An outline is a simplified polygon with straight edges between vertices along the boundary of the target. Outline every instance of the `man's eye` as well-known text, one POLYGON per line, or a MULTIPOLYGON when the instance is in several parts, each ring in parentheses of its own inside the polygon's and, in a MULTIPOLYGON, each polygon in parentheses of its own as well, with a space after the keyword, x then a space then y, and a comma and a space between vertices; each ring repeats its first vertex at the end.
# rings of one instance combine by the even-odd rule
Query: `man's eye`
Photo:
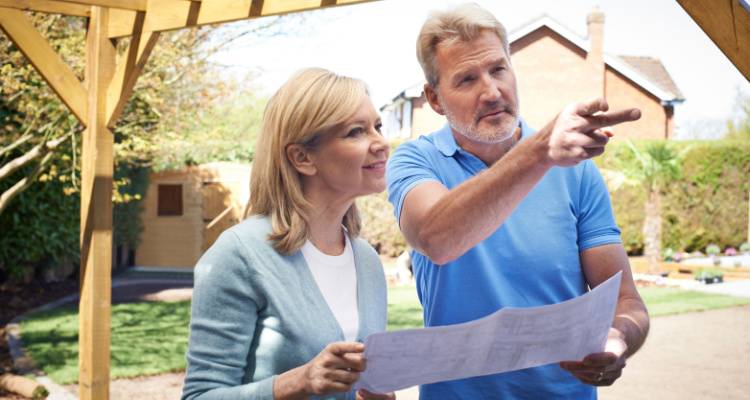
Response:
POLYGON ((461 79, 460 84, 464 84, 472 82, 474 79, 474 77, 472 76, 468 76, 461 79))
POLYGON ((501 72, 506 69, 505 68, 505 67, 500 66, 493 68, 492 73, 495 74, 501 72))
POLYGON ((382 123, 377 123, 374 127, 377 132, 382 134, 382 123))

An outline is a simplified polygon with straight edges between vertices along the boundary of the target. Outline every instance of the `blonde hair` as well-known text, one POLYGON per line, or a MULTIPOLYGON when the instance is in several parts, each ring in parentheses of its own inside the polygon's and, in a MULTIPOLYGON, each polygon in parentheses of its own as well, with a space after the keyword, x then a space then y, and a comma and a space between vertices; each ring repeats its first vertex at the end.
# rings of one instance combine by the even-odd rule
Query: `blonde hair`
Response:
POLYGON ((417 57, 429 85, 436 88, 439 81, 439 75, 436 58, 437 45, 449 45, 458 42, 469 42, 478 37, 485 29, 495 33, 501 41, 506 55, 509 59, 509 47, 506 29, 490 12, 473 3, 461 5, 453 9, 445 11, 433 11, 423 25, 417 40, 417 57))
MULTIPOLYGON (((286 149, 289 144, 300 144, 312 150, 319 144, 322 133, 344 122, 354 114, 362 100, 369 95, 363 81, 338 75, 325 69, 309 68, 297 72, 271 97, 265 108, 261 130, 256 145, 250 183, 250 199, 245 212, 245 217, 253 215, 266 215, 271 219, 272 231, 269 237, 278 253, 289 254, 297 251, 309 237, 308 215, 312 211, 310 203, 304 198, 300 175, 288 159, 286 149)), ((357 236, 360 230, 360 218, 354 203, 346 213, 342 222, 351 238, 357 236)))

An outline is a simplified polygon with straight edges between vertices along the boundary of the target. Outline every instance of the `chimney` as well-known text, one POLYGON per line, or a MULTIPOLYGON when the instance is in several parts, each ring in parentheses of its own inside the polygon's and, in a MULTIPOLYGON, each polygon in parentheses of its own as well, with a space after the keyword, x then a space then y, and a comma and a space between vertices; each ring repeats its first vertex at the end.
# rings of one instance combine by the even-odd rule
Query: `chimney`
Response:
POLYGON ((605 96, 604 77, 605 73, 605 69, 603 57, 604 27, 605 15, 597 7, 588 14, 587 19, 588 36, 590 43, 589 51, 586 57, 586 63, 591 67, 592 81, 593 86, 592 89, 595 96, 605 96))

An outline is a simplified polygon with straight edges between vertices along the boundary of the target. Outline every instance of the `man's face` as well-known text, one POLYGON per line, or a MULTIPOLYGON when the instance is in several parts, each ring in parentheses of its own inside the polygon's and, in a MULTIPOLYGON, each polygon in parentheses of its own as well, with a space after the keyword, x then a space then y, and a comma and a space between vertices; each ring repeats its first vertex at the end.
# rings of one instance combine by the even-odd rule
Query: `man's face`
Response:
POLYGON ((484 31, 475 39, 469 42, 458 42, 447 46, 437 45, 436 58, 439 75, 439 82, 436 89, 426 86, 425 91, 432 107, 439 113, 446 116, 453 130, 471 140, 487 143, 497 143, 510 137, 518 124, 518 98, 515 76, 500 40, 494 32, 484 31))

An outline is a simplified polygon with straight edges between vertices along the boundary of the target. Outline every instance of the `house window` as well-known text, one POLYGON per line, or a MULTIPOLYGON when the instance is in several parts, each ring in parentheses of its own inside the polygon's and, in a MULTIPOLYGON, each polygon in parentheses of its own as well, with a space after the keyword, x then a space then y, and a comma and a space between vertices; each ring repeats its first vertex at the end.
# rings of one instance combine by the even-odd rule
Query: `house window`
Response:
POLYGON ((158 216, 180 216, 183 214, 182 193, 182 184, 160 184, 158 187, 158 216))

